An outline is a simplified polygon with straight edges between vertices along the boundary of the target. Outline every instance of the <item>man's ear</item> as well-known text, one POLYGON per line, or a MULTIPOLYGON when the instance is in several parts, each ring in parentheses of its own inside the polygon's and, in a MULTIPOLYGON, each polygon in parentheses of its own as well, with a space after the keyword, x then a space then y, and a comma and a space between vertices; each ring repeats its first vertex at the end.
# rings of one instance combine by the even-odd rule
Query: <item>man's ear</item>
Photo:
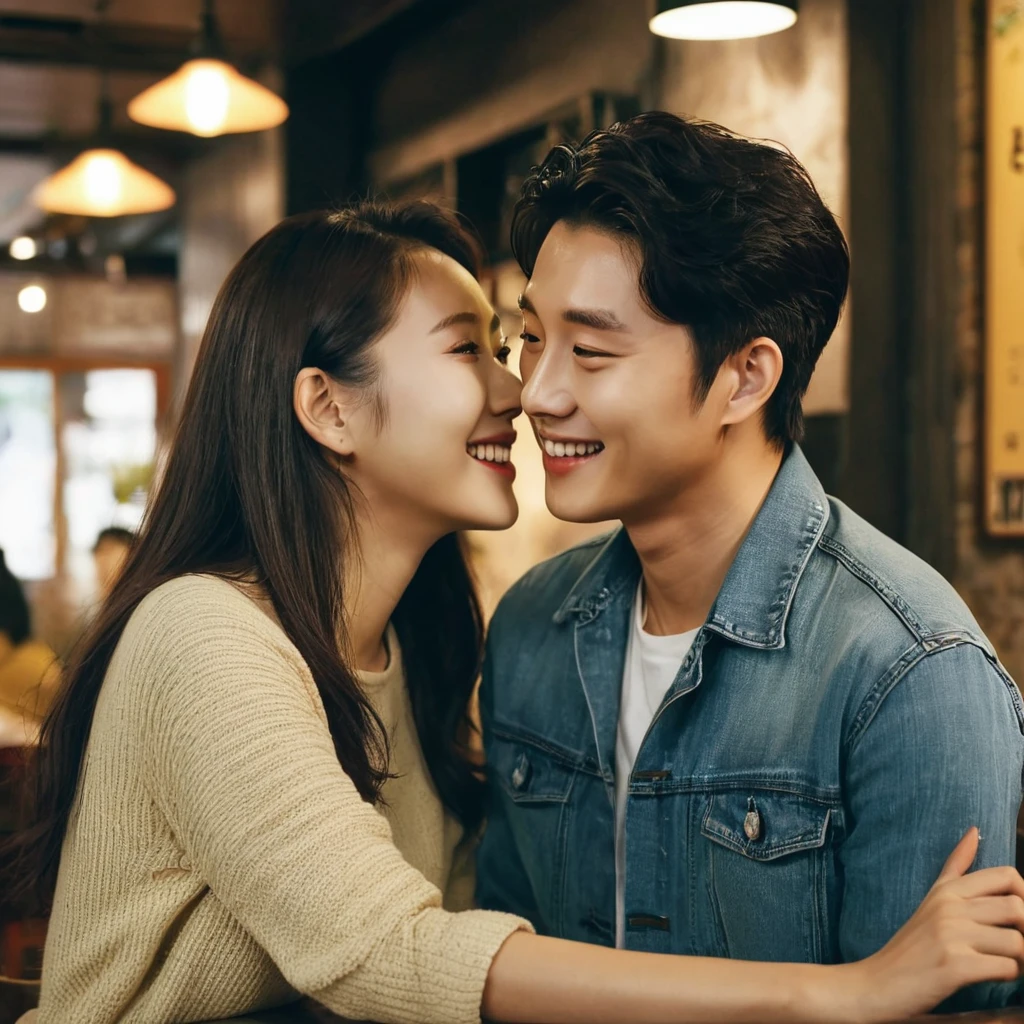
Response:
POLYGON ((780 347, 771 339, 764 336, 755 339, 728 360, 732 385, 732 393, 725 407, 722 424, 729 425, 742 423, 763 409, 778 385, 782 375, 784 363, 780 347))
POLYGON ((354 452, 354 442, 345 389, 319 368, 303 368, 296 377, 293 389, 293 406, 297 417, 306 433, 325 448, 344 458, 350 457, 354 452))

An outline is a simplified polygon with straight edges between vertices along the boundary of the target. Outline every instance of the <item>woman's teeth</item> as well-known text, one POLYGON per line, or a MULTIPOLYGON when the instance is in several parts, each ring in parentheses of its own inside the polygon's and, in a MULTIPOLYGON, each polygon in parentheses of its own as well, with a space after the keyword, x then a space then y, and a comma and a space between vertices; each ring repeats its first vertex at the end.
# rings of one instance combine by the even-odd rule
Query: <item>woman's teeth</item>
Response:
POLYGON ((546 439, 542 439, 544 450, 549 457, 581 457, 595 454, 603 450, 604 446, 601 442, 557 442, 546 439))
POLYGON ((490 444, 484 445, 476 445, 472 444, 467 446, 468 453, 476 460, 499 463, 509 463, 511 455, 511 446, 490 444))

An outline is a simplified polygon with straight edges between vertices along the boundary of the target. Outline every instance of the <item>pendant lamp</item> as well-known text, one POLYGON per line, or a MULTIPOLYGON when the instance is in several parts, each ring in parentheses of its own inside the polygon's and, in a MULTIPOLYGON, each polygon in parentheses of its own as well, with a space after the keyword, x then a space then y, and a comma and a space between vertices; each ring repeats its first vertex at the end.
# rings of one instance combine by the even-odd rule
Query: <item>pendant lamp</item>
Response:
POLYGON ((111 126, 111 104, 107 93, 106 72, 103 73, 97 146, 84 151, 69 164, 41 182, 32 196, 36 205, 46 212, 97 217, 110 217, 159 211, 171 207, 176 199, 173 189, 159 178, 135 164, 122 153, 108 144, 111 126))
POLYGON ((653 33, 670 38, 692 40, 723 40, 749 38, 771 34, 789 28, 796 22, 798 14, 798 0, 658 0, 656 13, 648 25, 653 33))
POLYGON ((213 0, 203 0, 201 33, 193 49, 193 57, 174 73, 137 95, 128 105, 128 116, 136 122, 161 129, 184 131, 203 137, 211 137, 223 134, 260 131, 280 125, 288 117, 288 108, 284 101, 270 90, 244 75, 224 60, 225 50, 214 15, 213 0))

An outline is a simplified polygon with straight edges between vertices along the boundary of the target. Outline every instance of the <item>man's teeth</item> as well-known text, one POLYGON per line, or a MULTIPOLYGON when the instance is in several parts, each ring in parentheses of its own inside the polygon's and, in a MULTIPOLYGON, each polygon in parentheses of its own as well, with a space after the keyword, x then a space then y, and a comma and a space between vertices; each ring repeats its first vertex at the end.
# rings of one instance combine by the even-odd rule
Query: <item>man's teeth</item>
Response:
POLYGON ((484 461, 500 463, 509 463, 511 455, 511 446, 490 444, 482 445, 471 444, 466 447, 469 454, 480 461, 484 461))
POLYGON ((544 438, 542 442, 546 454, 552 457, 580 457, 594 454, 603 450, 604 445, 600 442, 556 442, 544 438))

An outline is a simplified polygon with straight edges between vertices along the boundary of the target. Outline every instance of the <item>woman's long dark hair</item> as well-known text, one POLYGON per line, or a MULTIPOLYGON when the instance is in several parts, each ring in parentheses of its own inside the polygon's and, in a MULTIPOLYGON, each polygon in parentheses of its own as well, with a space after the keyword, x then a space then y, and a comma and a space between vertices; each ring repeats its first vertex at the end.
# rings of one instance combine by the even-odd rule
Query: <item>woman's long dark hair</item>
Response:
MULTIPOLYGON (((286 219, 247 250, 222 287, 209 319, 164 475, 116 588, 70 660, 57 700, 43 727, 35 775, 35 828, 25 836, 18 861, 44 895, 52 891, 97 700, 110 660, 133 611, 154 588, 182 574, 203 573, 258 583, 270 599, 284 630, 308 664, 324 703, 339 761, 365 800, 376 803, 388 774, 386 736, 346 656, 347 638, 342 625, 344 564, 358 496, 300 425, 293 411, 293 383, 302 367, 315 367, 383 404, 372 345, 391 324, 408 287, 413 250, 434 247, 478 274, 477 247, 453 216, 425 201, 392 206, 366 202, 336 213, 320 212, 286 219)), ((482 820, 482 784, 460 746, 481 657, 483 621, 457 535, 449 535, 429 550, 392 617, 403 653, 411 702, 425 759, 443 803, 471 830, 482 820)))

